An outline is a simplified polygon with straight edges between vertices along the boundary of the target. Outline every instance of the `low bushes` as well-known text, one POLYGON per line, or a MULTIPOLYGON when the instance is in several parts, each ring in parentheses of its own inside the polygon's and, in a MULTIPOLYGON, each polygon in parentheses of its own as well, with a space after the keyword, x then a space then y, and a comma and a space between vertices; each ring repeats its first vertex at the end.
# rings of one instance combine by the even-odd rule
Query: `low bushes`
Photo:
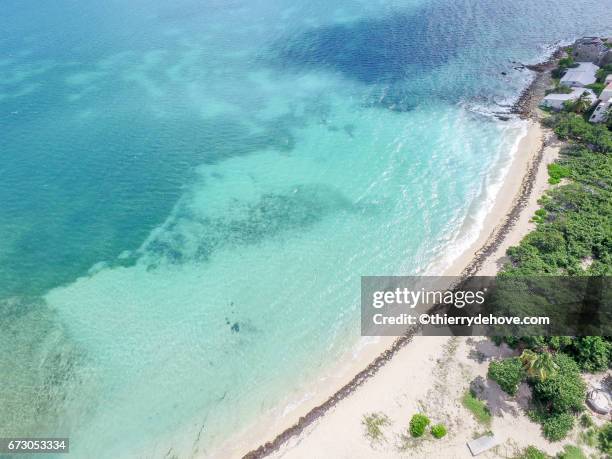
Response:
POLYGON ((447 433, 446 427, 442 424, 437 424, 431 427, 431 433, 435 438, 439 439, 445 436, 447 433))
POLYGON ((362 422, 366 430, 366 435, 370 440, 374 442, 381 441, 384 437, 382 427, 389 425, 390 421, 388 417, 383 413, 372 413, 368 415, 364 415, 362 422))
POLYGON ((524 374, 520 360, 516 358, 510 358, 499 361, 494 361, 490 363, 488 371, 488 377, 498 383, 502 390, 511 395, 515 395, 517 392, 519 384, 523 378, 524 374))
POLYGON ((465 408, 472 412, 477 421, 488 426, 491 422, 492 417, 490 411, 484 402, 475 397, 473 393, 468 390, 463 397, 462 402, 465 408))
POLYGON ((563 451, 558 454, 557 457, 559 459, 587 459, 587 457, 579 447, 572 445, 565 445, 563 451))
POLYGON ((533 387, 533 394, 535 399, 547 407, 547 413, 552 415, 570 412, 577 412, 583 410, 586 393, 586 387, 580 375, 580 371, 578 366, 572 358, 565 354, 559 353, 554 356, 553 360, 559 368, 556 374, 543 381, 537 381, 533 387))
POLYGON ((560 183, 561 179, 565 178, 570 177, 571 171, 568 167, 561 165, 557 163, 552 163, 547 166, 549 176, 549 180, 548 180, 550 184, 556 184, 560 183))
POLYGON ((575 359, 582 370, 589 372, 594 372, 606 370, 609 364, 609 358, 611 350, 611 346, 609 342, 604 340, 601 336, 588 336, 580 338, 576 338, 574 343, 575 353, 575 359))
POLYGON ((542 425, 544 436, 551 441, 559 441, 566 437, 569 432, 573 427, 574 423, 574 417, 571 413, 563 412, 565 413, 556 414, 545 418, 542 425))
POLYGON ((431 423, 428 417, 422 414, 416 414, 411 417, 409 429, 411 436, 416 438, 422 436, 425 432, 426 427, 431 423))
POLYGON ((514 459, 550 459, 550 456, 545 453, 537 448, 533 446, 528 446, 519 456, 514 459))
MULTIPOLYGON (((580 374, 580 367, 576 361, 568 355, 560 352, 552 356, 546 351, 534 352, 527 349, 522 355, 528 354, 537 358, 547 356, 552 371, 545 371, 541 367, 526 379, 532 387, 534 408, 530 415, 533 420, 540 423, 545 437, 552 441, 562 440, 574 426, 575 415, 584 409, 584 402, 586 395, 586 386, 580 374)), ((488 373, 489 378, 497 382, 504 391, 511 395, 515 395, 522 378, 527 375, 523 365, 529 363, 527 357, 523 363, 519 358, 512 358, 490 363, 488 373)), ((601 348, 601 343, 591 337, 588 341, 587 349, 591 349, 585 361, 596 361, 601 352, 592 350, 601 348)), ((536 349, 540 349, 546 345, 546 341, 532 336, 531 343, 536 349)), ((564 340, 557 340, 555 346, 566 346, 564 340)))
POLYGON ((600 430, 598 436, 598 446, 600 450, 604 453, 608 455, 612 455, 612 422, 607 422, 600 430))

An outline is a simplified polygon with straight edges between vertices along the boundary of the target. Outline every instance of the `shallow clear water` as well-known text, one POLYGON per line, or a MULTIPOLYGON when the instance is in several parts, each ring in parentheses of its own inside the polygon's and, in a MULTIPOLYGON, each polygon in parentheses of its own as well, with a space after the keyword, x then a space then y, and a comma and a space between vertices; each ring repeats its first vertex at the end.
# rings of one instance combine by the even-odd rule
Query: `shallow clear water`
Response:
POLYGON ((511 61, 537 62, 555 42, 580 35, 612 32, 612 11, 600 1, 437 1, 323 2, 256 1, 100 2, 3 2, 0 17, 0 298, 0 387, 0 436, 71 434, 73 457, 163 456, 172 446, 181 458, 195 449, 207 451, 306 384, 358 339, 359 275, 412 273, 434 272, 472 239, 524 125, 519 121, 500 122, 491 113, 505 111, 531 76, 511 61))

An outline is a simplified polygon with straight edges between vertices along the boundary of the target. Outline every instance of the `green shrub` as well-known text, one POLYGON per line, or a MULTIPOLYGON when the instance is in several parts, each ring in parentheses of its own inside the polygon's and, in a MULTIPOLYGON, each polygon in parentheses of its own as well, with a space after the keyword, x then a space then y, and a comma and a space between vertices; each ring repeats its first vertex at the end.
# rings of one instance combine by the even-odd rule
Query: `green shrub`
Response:
POLYGON ((487 407, 485 403, 474 396, 474 394, 469 391, 467 391, 462 399, 462 403, 466 409, 467 409, 473 414, 477 421, 481 423, 486 425, 490 424, 492 417, 490 411, 487 407))
POLYGON ((533 446, 529 446, 519 455, 514 459, 549 459, 550 456, 533 446))
POLYGON ((553 78, 558 79, 562 78, 562 77, 566 71, 566 70, 567 69, 558 67, 552 70, 551 74, 553 78))
POLYGON ((566 336, 554 336, 549 338, 549 346, 553 349, 558 351, 563 350, 573 344, 573 338, 566 336))
POLYGON ((368 415, 363 416, 362 423, 366 429, 366 436, 373 441, 379 441, 383 439, 384 435, 382 431, 382 427, 389 425, 390 421, 388 417, 383 413, 372 413, 368 415))
POLYGON ((541 223, 545 222, 545 220, 547 213, 545 209, 539 209, 535 211, 535 215, 532 219, 533 222, 537 223, 541 223))
POLYGON ((598 436, 598 447, 604 454, 612 455, 612 422, 607 422, 600 430, 598 436))
POLYGON ((568 56, 568 57, 560 59, 558 65, 559 67, 563 68, 567 68, 572 67, 576 65, 576 63, 573 57, 572 56, 568 56))
POLYGON ((606 370, 609 365, 610 347, 610 343, 606 341, 600 336, 587 336, 582 338, 576 338, 574 341, 574 347, 576 351, 576 360, 582 370, 589 372, 593 372, 606 370))
POLYGON ((606 86, 602 83, 597 82, 592 84, 586 85, 586 87, 593 90, 598 97, 606 86))
POLYGON ((606 126, 599 124, 594 125, 587 122, 583 117, 573 113, 561 113, 553 117, 549 117, 553 120, 547 122, 552 122, 554 125, 554 132, 562 139, 570 139, 575 140, 589 146, 595 151, 603 153, 608 153, 612 152, 612 133, 608 130, 606 126))
POLYGON ((607 75, 611 73, 612 73, 612 64, 608 64, 600 68, 596 73, 597 81, 600 82, 604 82, 607 75))
POLYGON ((543 381, 536 382, 533 387, 533 395, 542 405, 548 407, 549 414, 559 414, 574 411, 581 411, 584 406, 584 402, 586 395, 586 386, 580 375, 579 367, 573 359, 565 354, 559 353, 552 358, 558 367, 558 371, 553 375, 543 381))
POLYGON ((556 414, 545 419, 543 423, 543 433, 546 438, 551 441, 559 441, 566 437, 573 427, 574 421, 574 417, 572 414, 565 412, 566 413, 556 414))
POLYGON ((549 184, 558 184, 563 178, 570 177, 572 171, 567 167, 561 165, 557 163, 552 163, 547 166, 548 170, 549 178, 549 184))
POLYGON ((488 371, 488 377, 498 383, 502 390, 511 395, 515 395, 517 393, 518 387, 524 375, 521 363, 518 358, 514 357, 498 361, 494 361, 490 363, 488 371))
POLYGON ((587 457, 579 447, 572 445, 565 445, 564 450, 557 455, 557 459, 587 459, 587 457))
POLYGON ((422 414, 416 414, 411 417, 409 429, 410 433, 413 437, 421 437, 425 432, 426 427, 431 423, 428 417, 422 414))
POLYGON ((431 433, 435 438, 439 439, 443 437, 447 434, 447 430, 445 426, 442 424, 437 424, 431 427, 431 433))

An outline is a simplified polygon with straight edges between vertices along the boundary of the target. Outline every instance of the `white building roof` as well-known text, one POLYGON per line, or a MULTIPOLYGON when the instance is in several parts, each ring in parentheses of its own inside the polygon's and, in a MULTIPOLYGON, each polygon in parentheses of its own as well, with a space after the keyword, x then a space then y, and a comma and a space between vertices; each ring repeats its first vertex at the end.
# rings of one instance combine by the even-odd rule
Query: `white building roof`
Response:
POLYGON ((565 94, 563 93, 551 93, 544 97, 543 101, 562 101, 560 102, 571 100, 575 100, 579 98, 585 91, 590 91, 583 88, 576 88, 570 93, 565 94))
POLYGON ((608 74, 605 79, 605 82, 606 84, 612 82, 612 74, 608 74))
POLYGON ((596 73, 599 68, 598 66, 589 62, 580 62, 578 67, 570 68, 560 80, 561 84, 572 86, 578 84, 583 86, 597 82, 596 81, 596 73))
POLYGON ((596 94, 590 89, 579 87, 573 89, 572 92, 567 94, 557 93, 550 94, 543 98, 540 104, 541 106, 548 107, 559 110, 563 108, 565 101, 573 101, 577 100, 584 94, 589 101, 591 106, 597 99, 596 94))

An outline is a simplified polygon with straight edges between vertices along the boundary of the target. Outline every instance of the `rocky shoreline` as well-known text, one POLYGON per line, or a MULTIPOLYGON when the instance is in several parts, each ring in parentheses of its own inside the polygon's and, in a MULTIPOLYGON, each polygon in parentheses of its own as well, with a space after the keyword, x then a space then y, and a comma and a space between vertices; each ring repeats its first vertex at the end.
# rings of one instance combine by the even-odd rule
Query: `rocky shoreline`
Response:
POLYGON ((552 83, 551 71, 556 68, 560 59, 566 54, 566 47, 558 47, 546 61, 537 64, 529 65, 524 65, 524 68, 537 73, 532 82, 522 91, 517 100, 511 109, 511 113, 518 115, 523 119, 530 119, 528 118, 538 119, 538 106, 547 89, 551 87, 552 83))

